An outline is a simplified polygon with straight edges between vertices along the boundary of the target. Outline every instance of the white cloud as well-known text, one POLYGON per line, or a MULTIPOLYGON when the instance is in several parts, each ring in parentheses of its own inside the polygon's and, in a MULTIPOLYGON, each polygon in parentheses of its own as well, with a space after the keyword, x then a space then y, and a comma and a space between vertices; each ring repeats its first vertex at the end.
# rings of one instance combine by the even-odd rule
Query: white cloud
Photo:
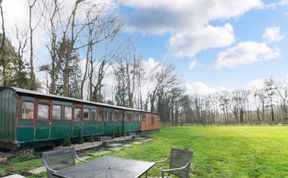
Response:
POLYGON ((204 49, 215 47, 224 47, 229 45, 234 42, 234 39, 233 28, 231 24, 227 23, 222 27, 216 27, 209 25, 206 27, 202 29, 202 28, 197 31, 191 31, 183 33, 178 33, 171 37, 169 41, 169 48, 172 53, 177 56, 193 56, 200 51, 204 49))
POLYGON ((247 85, 246 86, 247 89, 252 90, 262 89, 264 86, 264 81, 266 80, 260 79, 257 79, 249 81, 247 85))
POLYGON ((227 24, 222 27, 216 27, 208 24, 213 20, 226 19, 240 16, 246 12, 256 8, 261 8, 264 4, 259 0, 216 0, 218 1, 210 0, 183 0, 175 2, 174 0, 159 0, 161 1, 149 0, 142 1, 136 0, 120 0, 120 4, 124 6, 128 6, 132 8, 132 13, 126 16, 128 22, 127 29, 130 31, 135 31, 143 33, 158 34, 171 33, 171 38, 169 41, 169 48, 172 53, 178 56, 192 56, 196 53, 206 48, 221 47, 231 44, 234 40, 233 29, 231 25, 227 24))
POLYGON ((279 3, 283 6, 288 6, 288 0, 283 0, 279 3))
POLYGON ((147 61, 145 60, 142 61, 143 68, 145 72, 152 72, 150 71, 161 64, 153 58, 151 56, 147 61))
POLYGON ((195 59, 194 59, 190 62, 189 67, 189 69, 194 69, 195 68, 197 64, 197 60, 195 59))
POLYGON ((268 9, 274 9, 278 7, 284 7, 288 6, 288 0, 282 0, 277 2, 265 4, 263 7, 263 8, 268 9))
POLYGON ((185 89, 187 94, 192 95, 196 94, 199 95, 206 95, 214 93, 220 91, 225 91, 227 90, 226 87, 213 87, 209 86, 206 84, 200 81, 196 81, 198 82, 190 83, 186 83, 184 86, 185 89))
POLYGON ((241 42, 239 43, 235 46, 226 50, 226 51, 222 52, 218 54, 217 59, 214 65, 215 70, 216 69, 229 68, 234 68, 239 65, 250 64, 260 61, 274 59, 280 56, 280 53, 278 49, 273 49, 268 47, 265 43, 261 43, 249 41, 245 41, 247 42, 241 42))
POLYGON ((280 31, 280 27, 272 26, 274 27, 268 27, 266 28, 264 33, 263 36, 262 35, 264 41, 269 42, 275 42, 283 40, 285 37, 285 35, 281 34, 280 31))

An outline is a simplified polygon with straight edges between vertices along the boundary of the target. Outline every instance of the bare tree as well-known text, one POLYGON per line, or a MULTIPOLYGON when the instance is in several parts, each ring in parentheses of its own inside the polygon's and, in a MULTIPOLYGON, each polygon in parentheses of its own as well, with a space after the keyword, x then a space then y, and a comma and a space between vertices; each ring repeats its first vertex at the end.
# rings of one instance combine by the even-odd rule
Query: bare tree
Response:
POLYGON ((25 54, 28 41, 28 36, 27 31, 22 31, 24 32, 20 33, 18 27, 16 27, 16 39, 18 44, 16 45, 19 46, 15 49, 14 65, 15 63, 15 74, 16 86, 20 88, 29 88, 31 87, 26 85, 29 84, 29 80, 27 77, 28 71, 26 71, 27 65, 24 59, 24 54, 25 54))
POLYGON ((257 115, 258 121, 259 122, 265 121, 265 111, 266 101, 266 97, 264 91, 265 90, 259 89, 261 90, 256 90, 254 93, 256 108, 257 115))
POLYGON ((228 92, 222 92, 222 94, 221 94, 219 99, 220 105, 221 108, 224 116, 224 123, 227 124, 229 119, 229 114, 230 98, 228 96, 228 92))
POLYGON ((271 121, 273 122, 275 121, 274 108, 274 101, 273 101, 276 94, 275 90, 278 88, 276 87, 275 83, 272 78, 268 78, 270 79, 266 79, 264 83, 265 86, 264 87, 266 94, 266 95, 269 100, 271 112, 271 121))
POLYGON ((47 26, 43 27, 49 30, 50 44, 48 44, 46 45, 50 55, 51 61, 51 67, 50 69, 49 65, 44 68, 50 75, 50 80, 51 78, 49 89, 49 93, 52 94, 56 94, 56 86, 57 74, 59 70, 60 61, 58 60, 57 59, 57 33, 57 27, 56 27, 58 16, 60 12, 59 8, 59 4, 58 0, 54 0, 49 4, 45 5, 45 9, 47 13, 48 11, 48 18, 47 16, 49 26, 47 28, 45 27, 47 26))
POLYGON ((31 3, 31 0, 29 0, 29 29, 30 37, 29 41, 30 45, 30 89, 34 90, 35 86, 34 85, 35 81, 34 64, 34 59, 33 42, 33 32, 35 28, 36 27, 32 27, 32 10, 36 3, 36 0, 33 0, 31 3))
MULTIPOLYGON (((164 110, 165 106, 169 108, 169 106, 172 102, 168 102, 169 100, 170 93, 178 86, 179 82, 175 69, 175 65, 170 65, 168 66, 157 66, 152 70, 150 78, 150 81, 153 85, 150 91, 148 91, 148 96, 146 100, 146 107, 150 106, 150 111, 155 112, 159 112, 161 116, 162 120, 170 120, 174 119, 172 114, 166 118, 164 117, 166 111, 164 110)), ((178 92, 176 92, 175 95, 178 99, 178 92)), ((179 103, 176 103, 178 108, 179 103)), ((173 109, 173 106, 171 106, 170 105, 171 109, 173 109)), ((173 98, 173 97, 171 99, 175 100, 173 98)), ((172 111, 169 113, 173 113, 172 111)), ((179 89, 175 90, 176 91, 179 89)))
POLYGON ((29 17, 28 27, 29 25, 29 39, 30 55, 29 59, 30 71, 30 88, 31 90, 35 90, 37 89, 36 84, 35 74, 34 67, 34 57, 35 59, 34 52, 34 47, 33 43, 34 37, 34 32, 35 30, 39 25, 44 15, 45 10, 46 9, 42 8, 42 3, 46 2, 45 1, 39 0, 28 0, 29 12, 28 19, 29 17), (37 11, 34 9, 37 8, 37 11), (33 24, 33 20, 34 18, 34 22, 33 24), (35 6, 38 5, 37 7, 35 6))
POLYGON ((285 83, 278 84, 277 90, 276 88, 279 98, 280 96, 280 102, 279 100, 280 106, 280 108, 282 112, 282 116, 286 121, 288 118, 288 106, 287 108, 288 102, 288 87, 287 83, 283 82, 285 83))
POLYGON ((102 42, 109 40, 113 40, 115 36, 119 33, 123 25, 122 21, 115 16, 109 16, 105 15, 105 10, 104 12, 102 8, 98 9, 95 4, 94 7, 88 10, 86 14, 87 33, 86 58, 86 63, 83 78, 81 82, 81 95, 83 99, 84 87, 85 83, 88 77, 90 81, 88 81, 90 100, 99 100, 99 98, 103 84, 102 83, 105 75, 104 69, 107 63, 107 56, 112 56, 106 54, 100 58, 98 55, 98 60, 94 54, 97 49, 102 42), (96 80, 96 84, 94 84, 94 79, 96 80), (94 97, 91 96, 94 95, 94 97))
POLYGON ((3 0, 0 0, 0 6, 1 20, 2 24, 1 22, 1 27, 2 31, 1 38, 0 55, 0 58, 2 67, 2 71, 3 83, 2 85, 6 85, 6 66, 4 56, 5 56, 4 52, 4 48, 6 36, 5 27, 5 21, 4 17, 3 8, 2 4, 3 0))
POLYGON ((79 97, 83 99, 84 97, 85 86, 88 86, 88 98, 92 99, 93 87, 101 90, 104 73, 102 77, 95 77, 99 74, 102 74, 101 70, 104 70, 96 67, 106 66, 108 60, 102 61, 98 61, 106 57, 101 57, 97 49, 103 42, 113 39, 118 33, 123 25, 123 24, 118 17, 114 16, 107 10, 109 5, 102 3, 84 0, 75 0, 70 14, 64 14, 63 8, 61 6, 61 1, 57 0, 52 0, 54 1, 45 4, 46 14, 46 20, 50 23, 43 23, 45 24, 49 24, 47 29, 50 37, 49 45, 47 44, 51 59, 51 65, 44 65, 41 69, 49 73, 50 77, 50 93, 55 94, 60 94, 66 96, 70 96, 71 87, 73 86, 78 88, 79 92, 79 97), (78 76, 75 72, 80 65, 80 59, 79 54, 86 50, 86 58, 85 66, 81 79, 73 80, 73 76, 78 76), (86 14, 86 18, 83 19, 80 14, 86 14), (95 82, 95 80, 99 79, 101 80, 95 82))
POLYGON ((93 76, 94 72, 93 68, 91 71, 91 75, 89 75, 89 79, 90 93, 90 97, 89 97, 91 101, 94 101, 103 102, 102 90, 103 84, 103 80, 105 76, 105 67, 107 66, 107 62, 106 60, 102 60, 101 63, 100 63, 97 71, 98 71, 95 78, 97 79, 96 82, 96 84, 93 83, 93 76))
POLYGON ((237 124, 237 122, 243 124, 244 120, 245 108, 247 101, 248 103, 248 98, 249 92, 244 90, 236 90, 232 92, 231 105, 232 113, 234 114, 237 124))
POLYGON ((142 68, 139 56, 136 51, 134 46, 131 41, 128 41, 126 45, 122 47, 121 53, 117 56, 115 60, 116 62, 114 66, 114 76, 117 82, 115 100, 116 98, 117 105, 120 105, 129 107, 133 107, 135 102, 136 92, 137 86, 141 84, 136 82, 140 81, 139 80, 141 73, 141 68, 142 68))
POLYGON ((193 117, 192 116, 192 109, 191 104, 192 106, 191 99, 190 100, 189 95, 183 95, 185 96, 181 96, 181 98, 179 100, 180 107, 180 111, 179 115, 180 115, 181 122, 186 123, 190 123, 194 122, 192 120, 193 117))

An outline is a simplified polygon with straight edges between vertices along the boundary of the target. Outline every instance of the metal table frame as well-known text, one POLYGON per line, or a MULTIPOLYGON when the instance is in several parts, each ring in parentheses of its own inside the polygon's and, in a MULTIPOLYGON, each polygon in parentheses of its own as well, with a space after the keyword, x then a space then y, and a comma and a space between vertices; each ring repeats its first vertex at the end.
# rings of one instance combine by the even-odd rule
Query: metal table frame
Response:
POLYGON ((110 156, 105 156, 103 157, 89 161, 86 163, 67 168, 53 173, 54 176, 59 177, 72 178, 81 176, 81 178, 89 177, 89 178, 93 177, 110 178, 117 177, 117 178, 121 177, 126 178, 134 178, 143 176, 146 172, 146 178, 147 178, 147 172, 156 164, 153 162, 149 162, 127 159, 110 156), (120 173, 128 173, 124 175, 126 176, 114 176, 116 175, 117 175, 117 171, 120 173), (91 172, 92 175, 88 175, 84 173, 91 172), (107 176, 108 172, 109 171, 111 172, 108 174, 113 176, 107 176), (97 176, 93 176, 93 175, 97 174, 97 176))

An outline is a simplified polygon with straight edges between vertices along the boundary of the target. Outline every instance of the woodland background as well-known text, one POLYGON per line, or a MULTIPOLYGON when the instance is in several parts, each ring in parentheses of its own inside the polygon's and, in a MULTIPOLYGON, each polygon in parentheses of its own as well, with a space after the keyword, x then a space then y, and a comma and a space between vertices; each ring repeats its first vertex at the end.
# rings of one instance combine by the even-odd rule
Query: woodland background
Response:
POLYGON ((187 95, 173 64, 159 64, 151 65, 142 59, 140 50, 135 47, 132 39, 124 39, 120 44, 116 42, 122 32, 125 22, 120 16, 114 13, 112 5, 105 2, 89 0, 75 0, 72 8, 67 10, 61 0, 26 0, 28 8, 27 14, 28 18, 25 30, 15 24, 15 29, 12 33, 5 27, 5 10, 2 5, 4 0, 0 0, 1 25, 0 44, 0 83, 4 86, 13 86, 26 89, 35 90, 52 94, 117 105, 136 108, 160 113, 161 122, 204 124, 277 124, 287 122, 288 116, 288 82, 275 83, 272 78, 266 79, 262 88, 248 90, 242 89, 231 91, 222 91, 207 95, 187 95), (42 49, 48 52, 46 63, 37 67, 34 62, 40 59, 35 53, 35 42, 40 39, 35 38, 35 31, 41 29, 47 33, 46 48, 42 49), (108 95, 105 86, 105 79, 113 84, 108 95), (12 42, 9 37, 13 33, 17 40, 12 42))

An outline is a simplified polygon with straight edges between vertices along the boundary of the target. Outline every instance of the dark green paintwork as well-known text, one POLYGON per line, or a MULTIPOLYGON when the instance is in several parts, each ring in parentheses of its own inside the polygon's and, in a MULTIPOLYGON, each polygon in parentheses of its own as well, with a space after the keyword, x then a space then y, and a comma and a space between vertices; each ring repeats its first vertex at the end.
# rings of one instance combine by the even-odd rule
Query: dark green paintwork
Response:
POLYGON ((125 131, 128 132, 136 132, 140 130, 140 122, 134 122, 136 121, 132 122, 126 122, 124 123, 125 127, 125 131))
MULTIPOLYGON (((77 122, 61 120, 54 120, 50 121, 46 120, 22 120, 21 106, 21 102, 16 103, 16 94, 14 90, 8 88, 0 90, 0 141, 6 142, 19 143, 23 143, 47 140, 51 140, 62 139, 66 136, 74 137, 78 137, 79 132, 82 131, 84 136, 95 135, 93 136, 110 135, 117 135, 130 132, 138 132, 140 129, 140 122, 132 121, 134 122, 122 122, 124 119, 123 111, 118 110, 119 113, 123 113, 116 120, 112 121, 109 114, 106 115, 105 121, 79 121, 77 122), (18 117, 17 126, 16 125, 16 114, 18 117), (18 112, 16 113, 16 107, 18 112)), ((17 95, 23 101, 29 101, 34 102, 36 98, 28 96, 17 95)), ((53 101, 53 104, 57 104, 63 106, 72 106, 72 103, 59 101, 53 101)), ((98 106, 87 105, 83 105, 83 108, 94 109, 98 106)), ((105 108, 105 110, 108 113, 113 112, 113 109, 105 108)))
MULTIPOLYGON (((34 120, 22 120, 22 106, 20 102, 19 102, 17 107, 19 112, 17 113, 18 115, 18 121, 16 129, 16 143, 20 143, 27 142, 35 141, 36 139, 35 140, 36 129, 34 129, 34 120)), ((33 97, 21 96, 23 101, 27 101, 34 102, 34 98, 33 97)))
POLYGON ((17 128, 16 131, 16 138, 17 142, 30 142, 34 140, 34 128, 17 128))
POLYGON ((9 89, 5 89, 0 91, 0 141, 9 142, 13 142, 15 139, 15 121, 16 105, 15 92, 12 90, 9 89))
POLYGON ((73 134, 73 129, 72 131, 73 126, 73 122, 67 121, 52 121, 51 126, 51 135, 50 139, 61 139, 65 137, 66 136, 70 136, 70 138, 73 134))
POLYGON ((35 136, 35 140, 45 140, 50 138, 50 131, 49 122, 47 121, 39 120, 37 121, 36 122, 35 136))
POLYGON ((103 124, 104 126, 103 122, 83 122, 83 134, 84 136, 95 135, 103 135, 104 133, 104 129, 103 124))

